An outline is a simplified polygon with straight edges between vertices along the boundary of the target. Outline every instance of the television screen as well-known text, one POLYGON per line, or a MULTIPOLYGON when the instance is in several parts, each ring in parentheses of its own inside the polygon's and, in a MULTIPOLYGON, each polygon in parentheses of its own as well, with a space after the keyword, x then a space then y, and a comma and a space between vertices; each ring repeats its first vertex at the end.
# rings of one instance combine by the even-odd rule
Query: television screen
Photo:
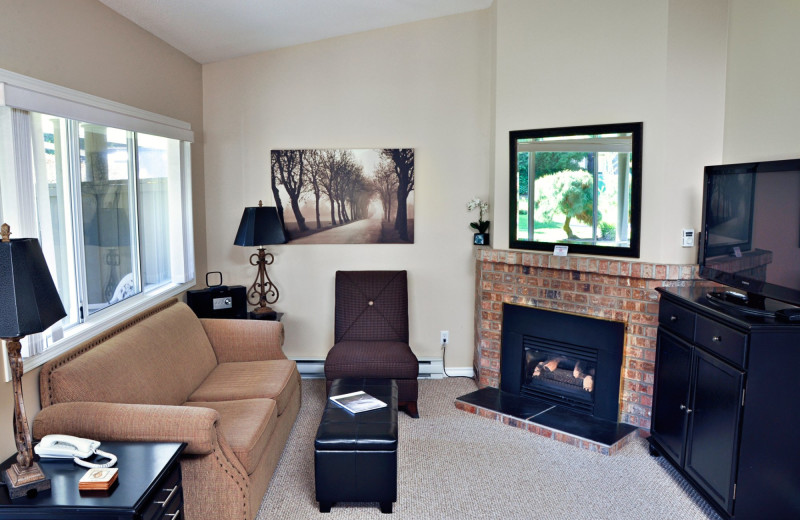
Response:
POLYGON ((743 290, 763 308, 763 298, 771 298, 800 306, 800 159, 755 163, 709 166, 705 168, 705 182, 702 244, 699 254, 701 276, 743 290))

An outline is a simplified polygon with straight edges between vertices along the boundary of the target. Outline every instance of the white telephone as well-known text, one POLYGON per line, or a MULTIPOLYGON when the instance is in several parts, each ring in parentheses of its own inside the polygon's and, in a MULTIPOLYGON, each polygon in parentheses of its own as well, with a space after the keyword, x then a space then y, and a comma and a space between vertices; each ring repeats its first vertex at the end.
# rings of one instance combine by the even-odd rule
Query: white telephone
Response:
POLYGON ((97 449, 100 445, 99 441, 64 435, 46 435, 34 448, 35 453, 44 458, 72 458, 76 464, 89 468, 105 468, 113 466, 118 460, 115 455, 97 449), (102 464, 96 464, 81 460, 89 457, 94 454, 107 458, 109 462, 102 464))

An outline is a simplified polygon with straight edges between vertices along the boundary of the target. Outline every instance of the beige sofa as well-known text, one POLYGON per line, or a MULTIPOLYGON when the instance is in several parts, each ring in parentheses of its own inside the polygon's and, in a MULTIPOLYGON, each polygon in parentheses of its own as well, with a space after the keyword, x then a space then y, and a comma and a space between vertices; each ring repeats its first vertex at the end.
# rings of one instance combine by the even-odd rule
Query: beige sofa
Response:
POLYGON ((294 362, 287 359, 281 350, 284 330, 279 322, 236 320, 201 320, 184 304, 174 299, 150 309, 43 366, 40 376, 42 410, 34 417, 33 434, 37 439, 47 434, 61 433, 109 441, 181 441, 189 444, 181 457, 186 520, 254 519, 299 410, 301 398, 300 377, 294 362))

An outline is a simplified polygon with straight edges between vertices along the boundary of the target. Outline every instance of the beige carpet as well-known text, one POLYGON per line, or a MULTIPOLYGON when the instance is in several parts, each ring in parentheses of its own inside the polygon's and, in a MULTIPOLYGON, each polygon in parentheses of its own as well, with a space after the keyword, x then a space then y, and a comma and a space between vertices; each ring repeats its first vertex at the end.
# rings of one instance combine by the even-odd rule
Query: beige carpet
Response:
POLYGON ((470 379, 420 380, 420 419, 412 419, 401 413, 399 418, 400 436, 398 482, 398 497, 393 516, 381 515, 376 503, 336 504, 328 515, 320 513, 314 496, 313 443, 324 402, 324 380, 303 380, 303 404, 289 441, 259 512, 258 520, 323 518, 340 519, 396 518, 420 520, 431 519, 632 519, 720 519, 713 511, 672 468, 660 458, 650 457, 645 440, 638 439, 611 457, 589 452, 458 410, 453 404, 454 398, 477 389, 470 379))

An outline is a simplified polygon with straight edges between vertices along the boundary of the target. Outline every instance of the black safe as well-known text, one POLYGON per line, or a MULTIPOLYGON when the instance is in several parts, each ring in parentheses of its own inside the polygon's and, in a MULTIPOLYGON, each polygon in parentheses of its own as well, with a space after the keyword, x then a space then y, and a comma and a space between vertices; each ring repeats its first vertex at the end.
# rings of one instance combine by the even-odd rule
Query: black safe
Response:
POLYGON ((187 291, 187 303, 199 318, 218 318, 247 319, 247 311, 246 288, 242 286, 227 286, 219 285, 204 289, 187 291))

